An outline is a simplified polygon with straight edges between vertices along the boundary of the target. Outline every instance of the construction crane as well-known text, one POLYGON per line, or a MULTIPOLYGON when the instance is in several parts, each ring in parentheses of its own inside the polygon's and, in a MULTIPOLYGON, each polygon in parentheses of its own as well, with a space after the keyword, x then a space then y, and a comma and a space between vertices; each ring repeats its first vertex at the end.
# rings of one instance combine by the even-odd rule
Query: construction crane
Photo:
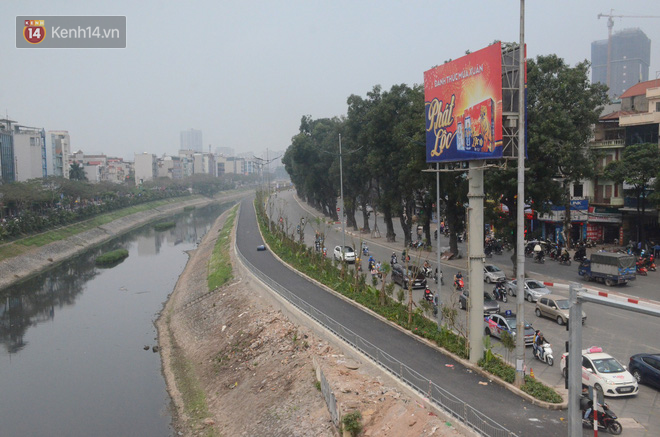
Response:
POLYGON ((607 85, 609 88, 611 84, 610 79, 611 47, 612 31, 614 23, 613 18, 660 18, 660 16, 633 15, 613 15, 614 10, 610 9, 610 14, 599 13, 597 17, 599 19, 604 17, 608 17, 608 23, 607 21, 608 31, 608 39, 606 79, 607 85))

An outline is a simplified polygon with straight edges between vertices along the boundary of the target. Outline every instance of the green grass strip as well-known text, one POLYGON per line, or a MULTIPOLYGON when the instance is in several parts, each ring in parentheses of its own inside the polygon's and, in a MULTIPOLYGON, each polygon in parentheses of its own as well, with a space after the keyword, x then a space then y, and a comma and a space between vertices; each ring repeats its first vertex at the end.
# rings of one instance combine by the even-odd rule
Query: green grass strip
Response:
POLYGON ((209 261, 207 282, 209 290, 212 291, 228 282, 232 277, 232 268, 229 253, 230 236, 232 231, 237 210, 237 206, 234 206, 230 212, 220 232, 209 261))

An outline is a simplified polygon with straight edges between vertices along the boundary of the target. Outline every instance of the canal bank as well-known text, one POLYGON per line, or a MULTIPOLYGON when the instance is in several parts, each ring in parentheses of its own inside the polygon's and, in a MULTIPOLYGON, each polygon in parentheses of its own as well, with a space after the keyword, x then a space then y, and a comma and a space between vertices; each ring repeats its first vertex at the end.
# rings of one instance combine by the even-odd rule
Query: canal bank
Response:
POLYGON ((250 193, 244 192, 235 192, 228 194, 220 194, 213 198, 199 198, 191 199, 160 206, 149 210, 136 213, 116 220, 101 226, 44 246, 36 248, 22 255, 0 261, 0 290, 48 269, 90 248, 101 244, 129 231, 152 221, 160 219, 182 211, 187 207, 202 207, 215 202, 219 203, 237 200, 250 193))

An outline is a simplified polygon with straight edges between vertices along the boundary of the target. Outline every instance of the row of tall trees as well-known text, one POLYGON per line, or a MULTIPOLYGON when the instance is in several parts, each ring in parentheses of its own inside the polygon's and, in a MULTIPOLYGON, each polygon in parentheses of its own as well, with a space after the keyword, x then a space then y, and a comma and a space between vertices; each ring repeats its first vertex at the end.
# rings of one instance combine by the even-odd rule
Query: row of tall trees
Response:
MULTIPOLYGON (((319 119, 303 116, 298 134, 294 136, 282 160, 300 196, 336 220, 336 207, 340 189, 339 140, 341 135, 344 197, 347 224, 357 229, 356 214, 361 206, 365 231, 370 231, 368 205, 374 206, 374 214, 383 214, 386 226, 385 233, 388 241, 396 241, 393 221, 398 218, 404 231, 403 239, 408 243, 417 206, 421 210, 417 218, 424 227, 427 242, 432 241, 429 225, 431 209, 436 197, 435 174, 422 171, 430 167, 425 162, 425 131, 423 86, 399 84, 386 91, 376 86, 364 96, 352 95, 347 98, 347 116, 319 119)), ((589 64, 586 60, 572 67, 554 54, 528 60, 527 113, 528 155, 525 174, 526 192, 524 202, 536 211, 547 211, 551 204, 566 207, 566 230, 570 222, 570 185, 604 172, 597 165, 598 156, 588 145, 593 129, 607 100, 606 85, 591 84, 588 76, 589 64)), ((505 167, 486 171, 487 219, 495 225, 500 238, 515 242, 515 214, 517 203, 517 174, 514 163, 505 167), (503 212, 501 205, 505 205, 510 213, 503 212)), ((466 173, 441 173, 440 198, 451 233, 450 246, 456 251, 456 232, 462 232, 467 193, 466 173)), ((606 169, 612 177, 622 181, 631 169, 624 167, 606 169)), ((656 148, 647 152, 654 156, 659 155, 656 148)), ((657 176, 658 166, 648 170, 657 176)), ((565 241, 569 242, 570 232, 565 232, 565 241)))

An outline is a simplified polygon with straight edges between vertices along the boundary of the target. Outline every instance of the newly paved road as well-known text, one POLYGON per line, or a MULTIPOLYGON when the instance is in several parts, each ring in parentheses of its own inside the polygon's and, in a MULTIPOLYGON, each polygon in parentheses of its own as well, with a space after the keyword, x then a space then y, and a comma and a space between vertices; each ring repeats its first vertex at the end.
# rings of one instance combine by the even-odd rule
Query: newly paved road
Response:
MULTIPOLYGON (((640 352, 660 352, 660 343, 657 338, 659 324, 658 319, 651 316, 630 313, 623 310, 595 305, 583 305, 588 318, 583 330, 583 346, 598 345, 625 365, 632 354, 640 352)), ((608 404, 624 423, 624 436, 647 437, 657 435, 656 431, 660 426, 660 390, 641 384, 639 394, 632 397, 608 398, 608 404)), ((563 391, 564 381, 560 372, 559 362, 568 334, 563 326, 558 326, 555 321, 534 316, 535 305, 525 302, 525 318, 537 329, 541 329, 553 344, 556 363, 551 368, 532 357, 531 348, 527 348, 525 361, 528 371, 532 367, 536 378, 563 391)), ((274 199, 274 210, 285 215, 290 223, 298 223, 300 217, 305 217, 308 223, 305 229, 306 244, 313 246, 314 231, 318 229, 326 234, 326 245, 329 249, 328 256, 332 256, 332 247, 342 242, 341 225, 329 225, 315 219, 322 214, 295 198, 292 191, 279 192, 274 199)), ((566 267, 549 261, 542 265, 527 262, 526 272, 533 277, 546 281, 566 283, 577 279, 576 264, 566 267)), ((347 228, 346 244, 359 246, 361 239, 366 239, 372 253, 376 259, 387 262, 393 250, 399 255, 403 247, 402 243, 386 243, 383 238, 376 239, 353 232, 347 228)), ((613 287, 597 286, 590 282, 589 287, 657 299, 658 288, 656 283, 649 285, 647 281, 657 281, 660 272, 654 272, 635 281, 636 287, 613 287)), ((465 273, 465 259, 442 263, 447 285, 442 287, 441 296, 444 303, 452 302, 451 278, 459 267, 465 273)), ((485 260, 511 272, 510 252, 485 260)), ((493 350, 505 356, 506 352, 499 341, 493 339, 493 350)), ((502 310, 510 309, 515 311, 515 299, 510 299, 507 304, 500 303, 502 310)), ((550 287, 553 293, 567 296, 569 291, 558 287, 550 287)), ((435 264, 436 254, 427 252, 423 257, 435 264)), ((414 290, 415 303, 422 297, 422 290, 414 290)), ((440 245, 448 244, 448 238, 441 237, 440 245)), ((379 229, 384 230, 384 224, 379 220, 379 229)), ((464 317, 467 312, 459 311, 460 317, 464 317)), ((493 286, 486 285, 486 290, 491 291, 493 286)), ((361 214, 358 218, 361 223, 361 214)))
POLYGON ((237 228, 236 243, 239 251, 262 272, 316 308, 413 369, 492 419, 520 436, 565 436, 567 432, 566 422, 559 419, 565 417, 565 412, 552 411, 537 407, 484 378, 473 373, 444 355, 366 313, 299 276, 284 266, 267 251, 256 251, 257 246, 263 243, 258 231, 252 198, 246 198, 241 203, 240 217, 237 228), (454 366, 447 368, 446 363, 454 366), (487 382, 487 386, 478 383, 487 382))

